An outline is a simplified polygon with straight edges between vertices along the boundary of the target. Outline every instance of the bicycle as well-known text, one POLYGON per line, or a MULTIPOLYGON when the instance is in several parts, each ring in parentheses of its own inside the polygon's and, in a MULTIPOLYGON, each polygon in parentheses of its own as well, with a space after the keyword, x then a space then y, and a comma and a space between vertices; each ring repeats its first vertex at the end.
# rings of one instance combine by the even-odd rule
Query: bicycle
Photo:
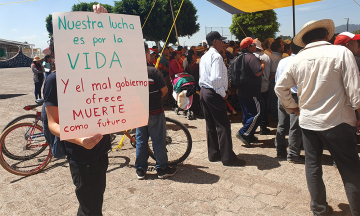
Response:
MULTIPOLYGON (((6 170, 13 174, 24 176, 32 175, 42 171, 50 162, 52 158, 51 149, 44 136, 42 127, 38 124, 41 119, 41 112, 37 111, 37 119, 33 122, 23 122, 8 126, 3 132, 0 137, 0 165, 6 170)), ((166 118, 167 133, 166 138, 166 145, 169 161, 169 165, 174 165, 183 162, 190 154, 192 146, 192 141, 190 133, 183 124, 173 119, 166 118)), ((136 141, 130 134, 125 131, 124 136, 128 137, 132 146, 136 148, 136 141)), ((152 143, 150 139, 149 144, 150 155, 154 160, 155 158, 152 148, 152 143)), ((28 105, 34 109, 41 105, 28 105)))

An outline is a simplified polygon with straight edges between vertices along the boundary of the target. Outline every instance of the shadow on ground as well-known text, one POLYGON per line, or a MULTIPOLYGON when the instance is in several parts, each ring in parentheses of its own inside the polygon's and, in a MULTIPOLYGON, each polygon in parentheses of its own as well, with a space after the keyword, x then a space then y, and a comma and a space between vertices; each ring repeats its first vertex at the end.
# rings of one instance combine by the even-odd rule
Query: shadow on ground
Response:
POLYGON ((109 158, 109 166, 120 165, 118 166, 113 167, 115 168, 109 169, 108 168, 107 173, 109 173, 118 169, 122 168, 126 166, 129 166, 130 160, 130 158, 125 156, 112 156, 110 153, 109 158), (125 162, 122 160, 121 161, 120 163, 118 159, 119 159, 124 159, 125 161, 125 162))
MULTIPOLYGON (((181 164, 177 166, 176 165, 177 170, 177 174, 172 177, 169 177, 170 180, 177 182, 183 183, 202 184, 213 184, 219 181, 220 177, 217 175, 204 171, 204 169, 208 169, 208 167, 198 166, 193 165, 189 164, 181 164)), ((150 173, 146 175, 146 179, 151 180, 153 180, 158 179, 157 174, 154 173, 150 173)))
POLYGON ((340 208, 340 211, 334 211, 332 215, 335 216, 349 216, 353 215, 351 213, 350 206, 347 204, 341 203, 337 206, 340 208))
POLYGON ((255 166, 260 170, 268 170, 280 167, 279 159, 270 157, 266 155, 254 154, 240 154, 239 153, 238 158, 246 161, 246 165, 244 166, 255 166))
POLYGON ((0 99, 6 99, 22 96, 27 94, 0 94, 0 99))

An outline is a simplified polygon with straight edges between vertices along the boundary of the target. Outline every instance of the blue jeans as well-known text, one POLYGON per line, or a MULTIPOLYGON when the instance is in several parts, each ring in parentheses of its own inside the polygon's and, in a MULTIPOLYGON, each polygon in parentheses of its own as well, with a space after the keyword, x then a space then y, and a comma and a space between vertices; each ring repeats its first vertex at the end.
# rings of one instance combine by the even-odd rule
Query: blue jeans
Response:
POLYGON ((149 151, 148 147, 148 143, 149 137, 151 137, 153 150, 156 160, 156 164, 155 169, 165 169, 167 165, 168 160, 166 146, 165 142, 166 140, 166 126, 165 113, 157 115, 150 115, 149 118, 148 125, 136 129, 136 158, 135 165, 136 169, 143 169, 146 174, 148 166, 149 151))
POLYGON ((45 81, 47 77, 48 76, 52 73, 50 72, 45 72, 45 81))

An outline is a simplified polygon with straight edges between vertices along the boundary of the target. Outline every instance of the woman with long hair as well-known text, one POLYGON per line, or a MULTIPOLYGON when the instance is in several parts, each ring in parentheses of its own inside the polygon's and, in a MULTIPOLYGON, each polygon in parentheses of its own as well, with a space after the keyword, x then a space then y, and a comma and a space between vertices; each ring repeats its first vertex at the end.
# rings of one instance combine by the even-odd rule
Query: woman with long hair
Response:
POLYGON ((43 84, 44 78, 44 68, 41 64, 41 60, 37 55, 33 60, 33 64, 32 62, 31 67, 33 74, 33 79, 35 86, 35 90, 34 92, 36 101, 38 99, 42 99, 41 93, 41 89, 43 84))

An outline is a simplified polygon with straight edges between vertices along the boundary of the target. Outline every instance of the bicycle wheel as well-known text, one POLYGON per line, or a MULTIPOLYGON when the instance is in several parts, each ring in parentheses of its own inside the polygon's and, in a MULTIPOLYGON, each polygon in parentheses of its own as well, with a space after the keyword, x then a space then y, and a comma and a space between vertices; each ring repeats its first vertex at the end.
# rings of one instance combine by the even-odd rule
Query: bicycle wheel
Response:
MULTIPOLYGON (((192 145, 192 139, 190 133, 187 128, 183 124, 176 120, 166 117, 166 146, 168 157, 168 165, 175 165, 184 161, 189 155, 191 151, 192 145)), ((149 149, 150 155, 155 161, 155 156, 153 151, 152 142, 153 141, 149 140, 149 149)))
POLYGON ((2 133, 0 137, 0 165, 6 170, 13 174, 17 175, 26 176, 30 175, 35 174, 41 171, 48 165, 51 160, 52 156, 50 147, 45 138, 42 132, 43 132, 42 127, 38 125, 33 126, 31 122, 25 123, 19 123, 11 126, 2 133), (6 143, 6 148, 12 155, 16 155, 16 158, 10 157, 2 150, 6 143))
MULTIPOLYGON (((32 122, 34 123, 37 119, 37 115, 33 114, 26 114, 28 115, 23 115, 16 118, 9 122, 4 128, 2 132, 4 131, 9 127, 17 123, 24 122, 32 122)), ((7 150, 5 145, 4 145, 3 150, 4 154, 7 154, 5 155, 12 158, 15 159, 17 158, 17 156, 12 154, 7 150)), ((42 126, 41 117, 38 122, 39 125, 39 122, 42 126)))
MULTIPOLYGON (((4 127, 3 131, 4 131, 9 127, 14 124, 22 122, 35 122, 37 117, 37 115, 35 114, 26 114, 28 115, 23 115, 16 118, 11 121, 4 127)), ((41 118, 40 118, 38 122, 38 124, 42 125, 41 118)))

